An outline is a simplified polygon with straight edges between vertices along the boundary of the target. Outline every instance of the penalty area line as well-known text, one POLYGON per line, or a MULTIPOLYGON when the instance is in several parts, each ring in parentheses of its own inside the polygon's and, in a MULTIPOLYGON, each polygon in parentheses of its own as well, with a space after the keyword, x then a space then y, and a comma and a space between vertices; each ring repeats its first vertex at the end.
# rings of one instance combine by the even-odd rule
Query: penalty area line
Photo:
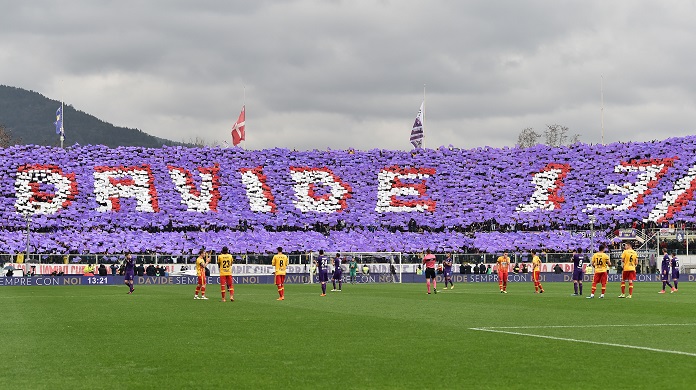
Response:
POLYGON ((599 345, 624 348, 642 350, 648 351, 681 355, 696 357, 696 353, 692 353, 680 351, 668 350, 647 347, 613 343, 568 338, 552 336, 533 334, 489 328, 469 328, 469 330, 497 333, 540 338, 553 340, 599 345))

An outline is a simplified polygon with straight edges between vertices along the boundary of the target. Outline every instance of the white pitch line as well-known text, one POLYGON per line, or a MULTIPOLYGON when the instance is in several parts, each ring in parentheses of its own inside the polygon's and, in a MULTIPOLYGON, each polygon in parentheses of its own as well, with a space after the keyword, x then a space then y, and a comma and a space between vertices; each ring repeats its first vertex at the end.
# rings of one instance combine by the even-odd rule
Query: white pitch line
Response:
POLYGON ((541 325, 537 326, 520 326, 498 327, 487 327, 469 328, 472 329, 478 330, 491 329, 533 329, 556 328, 593 328, 616 327, 650 327, 673 326, 696 326, 696 324, 613 324, 609 325, 551 325, 545 326, 541 325))
POLYGON ((658 349, 654 348, 621 344, 583 340, 559 337, 515 332, 489 328, 469 328, 469 330, 508 334, 520 336, 524 336, 548 339, 562 341, 574 342, 590 344, 625 348, 643 350, 654 352, 666 353, 696 357, 696 353, 692 353, 680 351, 658 349))

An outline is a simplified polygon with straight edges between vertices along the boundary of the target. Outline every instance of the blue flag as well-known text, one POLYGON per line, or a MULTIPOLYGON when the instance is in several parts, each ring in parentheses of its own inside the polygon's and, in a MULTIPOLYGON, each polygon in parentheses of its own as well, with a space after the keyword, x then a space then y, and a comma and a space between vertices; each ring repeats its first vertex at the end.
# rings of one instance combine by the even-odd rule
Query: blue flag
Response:
POLYGON ((56 120, 54 124, 56 128, 56 134, 61 134, 63 131, 63 124, 62 126, 63 119, 62 106, 57 109, 56 114, 56 120))

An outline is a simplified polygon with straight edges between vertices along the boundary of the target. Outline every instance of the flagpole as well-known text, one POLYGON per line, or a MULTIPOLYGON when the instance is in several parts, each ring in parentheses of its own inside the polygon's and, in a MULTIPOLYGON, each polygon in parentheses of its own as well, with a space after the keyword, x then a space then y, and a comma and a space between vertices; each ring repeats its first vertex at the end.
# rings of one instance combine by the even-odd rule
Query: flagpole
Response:
POLYGON ((423 89, 423 104, 422 117, 422 121, 421 126, 422 124, 423 133, 422 148, 425 149, 425 130, 424 132, 425 126, 424 127, 425 119, 425 97, 426 85, 424 82, 423 89))
POLYGON ((64 133, 64 124, 63 126, 64 118, 64 104, 62 100, 61 103, 61 127, 60 132, 61 130, 60 139, 60 146, 62 150, 64 147, 64 138, 65 140, 64 133))
MULTIPOLYGON (((245 126, 244 126, 246 129, 246 111, 245 107, 246 97, 246 89, 244 84, 243 87, 243 108, 245 115, 245 126)), ((244 142, 246 142, 246 138, 245 136, 244 142)))
POLYGON ((601 140, 603 146, 604 144, 604 135, 603 116, 603 112, 604 108, 603 103, 603 75, 601 75, 600 89, 601 105, 600 114, 601 112, 601 140))
MULTIPOLYGON (((64 108, 64 98, 65 97, 61 96, 61 115, 60 142, 60 146, 62 150, 64 147, 64 138, 65 140, 64 133, 64 119, 65 115, 64 108)), ((63 95, 63 81, 61 78, 61 95, 63 95)))

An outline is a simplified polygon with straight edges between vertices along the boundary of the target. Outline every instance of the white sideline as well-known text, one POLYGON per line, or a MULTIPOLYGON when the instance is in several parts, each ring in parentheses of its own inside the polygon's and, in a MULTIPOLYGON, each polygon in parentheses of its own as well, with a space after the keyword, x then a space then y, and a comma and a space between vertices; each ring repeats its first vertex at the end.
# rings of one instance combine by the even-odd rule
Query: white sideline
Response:
POLYGON ((615 343, 593 341, 534 334, 510 331, 501 329, 532 329, 555 328, 581 328, 604 327, 631 327, 654 326, 694 326, 694 324, 642 324, 638 325, 589 325, 567 326, 533 326, 511 327, 487 327, 469 328, 469 330, 498 333, 547 339, 553 340, 573 342, 625 348, 643 350, 654 352, 666 353, 696 357, 696 353, 685 352, 681 351, 669 350, 615 343))

